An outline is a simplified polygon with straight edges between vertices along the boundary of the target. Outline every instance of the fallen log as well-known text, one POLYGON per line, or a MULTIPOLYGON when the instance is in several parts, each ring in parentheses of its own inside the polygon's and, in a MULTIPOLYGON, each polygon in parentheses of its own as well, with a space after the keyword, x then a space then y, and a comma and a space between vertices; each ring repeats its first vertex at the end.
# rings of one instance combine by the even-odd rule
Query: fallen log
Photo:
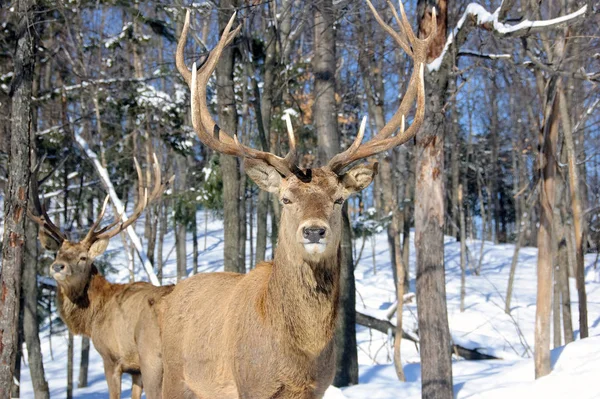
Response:
MULTIPOLYGON (((395 335, 395 325, 387 320, 382 320, 356 311, 356 323, 362 326, 374 329, 388 335, 390 330, 394 337, 395 335)), ((484 360, 499 359, 501 358, 479 352, 477 349, 470 349, 453 343, 452 348, 453 352, 467 360, 484 360)), ((402 330, 402 338, 419 344, 419 338, 402 330)))

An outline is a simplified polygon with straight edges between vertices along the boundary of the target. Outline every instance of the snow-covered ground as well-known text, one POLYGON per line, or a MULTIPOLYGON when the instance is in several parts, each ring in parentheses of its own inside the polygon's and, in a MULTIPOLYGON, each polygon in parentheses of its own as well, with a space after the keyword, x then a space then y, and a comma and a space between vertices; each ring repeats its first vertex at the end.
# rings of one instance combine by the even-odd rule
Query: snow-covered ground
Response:
MULTIPOLYGON (((503 360, 471 361, 454 359, 453 368, 455 397, 461 398, 531 398, 535 397, 554 398, 600 398, 600 385, 594 379, 600 371, 600 283, 595 281, 594 255, 586 256, 586 284, 588 299, 590 338, 556 349, 552 353, 553 374, 535 381, 533 360, 537 248, 525 248, 521 250, 515 282, 511 316, 504 314, 504 302, 511 259, 514 249, 513 245, 496 245, 484 242, 482 268, 480 276, 467 273, 465 311, 460 313, 460 287, 459 244, 448 236, 445 249, 447 298, 450 326, 453 340, 461 345, 494 355, 503 360)), ((393 346, 386 335, 357 325, 358 352, 360 368, 360 384, 341 390, 332 387, 325 396, 329 399, 346 398, 366 399, 420 398, 420 367, 418 351, 414 343, 406 340, 402 341, 402 354, 407 382, 398 382, 392 362, 393 346)), ((394 288, 386 237, 383 233, 377 236, 375 248, 371 248, 371 240, 367 238, 360 262, 355 271, 357 295, 357 310, 384 320, 394 301, 394 288), (376 272, 372 267, 375 253, 376 272)), ((52 397, 60 398, 66 395, 66 334, 52 335, 52 356, 48 333, 46 328, 41 334, 46 375, 50 385, 52 397)), ((207 225, 206 246, 204 251, 203 213, 199 213, 200 273, 222 270, 223 233, 221 221, 210 218, 207 225)), ((75 398, 107 398, 107 388, 99 355, 93 349, 90 354, 89 387, 74 390, 75 398)), ((114 281, 127 281, 129 275, 119 240, 114 239, 106 255, 120 271, 108 277, 114 281)), ((405 305, 403 317, 405 330, 416 330, 417 311, 415 302, 405 305)), ((173 278, 175 271, 175 255, 173 239, 165 240, 164 254, 169 254, 166 276, 173 278)), ((22 373, 21 393, 23 398, 33 398, 28 368, 24 366, 22 373)), ((572 279, 571 291, 573 326, 579 340, 576 288, 572 279)), ((479 259, 481 241, 468 241, 472 263, 479 259)), ((410 261, 411 291, 414 291, 415 248, 411 246, 410 261)), ((75 337, 75 380, 78 374, 80 337, 75 337)), ((130 380, 123 378, 123 397, 130 397, 130 380)), ((137 276, 145 276, 141 266, 137 261, 137 276)), ((189 242, 189 268, 191 272, 191 242, 189 242)), ((355 244, 360 249, 362 239, 355 244)), ((138 222, 140 231, 144 223, 138 222)))

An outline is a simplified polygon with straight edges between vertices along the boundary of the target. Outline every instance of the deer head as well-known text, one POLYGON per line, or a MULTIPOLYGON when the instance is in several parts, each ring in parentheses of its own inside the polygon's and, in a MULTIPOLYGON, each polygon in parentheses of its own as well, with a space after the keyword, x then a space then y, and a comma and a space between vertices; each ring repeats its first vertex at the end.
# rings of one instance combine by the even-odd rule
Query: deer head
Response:
POLYGON ((407 90, 398 109, 386 126, 366 143, 362 143, 366 122, 364 117, 357 136, 349 149, 334 156, 326 166, 314 169, 301 170, 296 164, 296 143, 289 116, 287 122, 289 141, 289 153, 283 158, 269 152, 260 151, 241 144, 236 136, 223 131, 210 115, 206 101, 206 86, 224 48, 231 43, 242 27, 232 30, 236 14, 231 17, 217 45, 198 71, 195 62, 190 72, 184 63, 184 50, 190 23, 190 14, 188 10, 176 54, 176 66, 191 90, 191 114, 192 124, 201 142, 216 152, 243 158, 247 175, 262 189, 277 194, 282 205, 281 223, 279 239, 302 253, 306 260, 315 260, 335 253, 340 243, 342 206, 345 200, 352 194, 362 190, 370 184, 377 172, 377 163, 355 165, 358 161, 388 150, 406 142, 414 137, 424 119, 425 99, 423 76, 427 50, 431 39, 435 36, 435 28, 426 40, 417 39, 400 3, 401 19, 392 7, 393 14, 401 30, 397 32, 383 21, 371 3, 367 1, 378 22, 413 59, 415 64, 407 90), (412 106, 416 96, 417 109, 413 123, 405 130, 405 116, 412 106))
MULTIPOLYGON (((137 220, 149 203, 160 196, 170 181, 161 185, 161 170, 155 155, 153 168, 155 184, 150 194, 144 184, 144 179, 138 162, 134 159, 139 184, 137 201, 132 217, 124 218, 121 214, 111 223, 105 227, 99 228, 109 200, 109 195, 105 198, 100 214, 87 233, 81 241, 70 241, 65 234, 51 220, 40 200, 37 176, 41 163, 37 165, 32 173, 31 182, 31 195, 36 214, 29 208, 28 217, 39 225, 39 238, 43 248, 56 253, 55 261, 50 265, 49 273, 62 288, 76 296, 86 287, 93 270, 93 261, 105 251, 111 238, 118 234, 137 220)), ((151 186, 150 174, 148 174, 147 186, 151 186)))

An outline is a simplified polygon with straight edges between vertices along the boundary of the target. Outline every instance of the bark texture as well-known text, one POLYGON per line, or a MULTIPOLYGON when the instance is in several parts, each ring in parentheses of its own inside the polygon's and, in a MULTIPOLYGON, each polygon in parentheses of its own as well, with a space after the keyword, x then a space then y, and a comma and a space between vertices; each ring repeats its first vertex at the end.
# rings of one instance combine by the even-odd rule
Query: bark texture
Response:
MULTIPOLYGON (((340 150, 340 140, 337 127, 337 109, 335 97, 336 48, 334 22, 334 9, 332 0, 323 0, 313 4, 314 28, 314 54, 313 63, 315 100, 313 109, 314 123, 318 137, 318 162, 323 165, 340 150)), ((336 375, 334 381, 334 386, 346 386, 358 383, 358 368, 355 323, 355 292, 352 253, 351 231, 346 203, 343 210, 343 226, 340 255, 341 261, 339 315, 335 338, 336 344, 336 375)))
POLYGON ((550 373, 550 320, 552 304, 553 247, 553 216, 555 202, 556 150, 558 138, 558 97, 549 95, 548 106, 552 109, 547 115, 543 137, 543 144, 541 158, 543 162, 540 198, 540 225, 538 233, 537 291, 536 308, 535 341, 534 359, 536 379, 550 373))
POLYGON ((5 191, 3 249, 2 266, 0 270, 0 335, 0 397, 11 397, 12 378, 18 344, 17 331, 21 285, 21 271, 24 257, 25 229, 25 221, 29 190, 30 158, 31 101, 34 65, 35 38, 32 34, 32 26, 35 1, 31 0, 16 1, 15 8, 19 19, 16 31, 16 51, 13 59, 14 65, 14 76, 11 91, 11 129, 8 184, 5 191))
POLYGON ((29 367, 35 398, 38 399, 49 398, 49 388, 45 378, 41 347, 39 337, 37 306, 38 302, 37 277, 37 259, 38 255, 37 244, 37 231, 35 223, 28 221, 26 227, 26 242, 25 261, 23 266, 22 277, 23 319, 23 331, 27 349, 29 367))
MULTIPOLYGON (((444 245, 443 240, 445 217, 444 151, 445 115, 443 108, 447 100, 449 71, 441 67, 440 70, 426 76, 426 112, 425 119, 416 139, 416 152, 415 223, 415 240, 417 264, 416 275, 416 286, 418 313, 418 321, 421 343, 422 398, 453 398, 453 390, 451 356, 451 339, 449 331, 446 301, 444 266, 444 245)), ((439 11, 437 36, 430 48, 429 61, 441 53, 445 39, 446 0, 433 1, 418 1, 419 23, 419 37, 424 38, 431 29, 432 5, 439 11)))
MULTIPOLYGON (((220 162, 223 179, 224 217, 224 271, 245 273, 244 258, 240 259, 241 250, 240 245, 240 226, 244 221, 245 213, 240 215, 240 170, 237 158, 225 155, 220 155, 220 162)), ((233 76, 234 78, 234 62, 235 58, 234 47, 229 45, 223 51, 216 69, 217 85, 218 116, 220 126, 226 131, 232 134, 237 131, 237 113, 235 105, 235 98, 233 76)), ((236 5, 235 0, 225 0, 220 2, 219 23, 219 30, 223 30, 230 18, 236 5)))

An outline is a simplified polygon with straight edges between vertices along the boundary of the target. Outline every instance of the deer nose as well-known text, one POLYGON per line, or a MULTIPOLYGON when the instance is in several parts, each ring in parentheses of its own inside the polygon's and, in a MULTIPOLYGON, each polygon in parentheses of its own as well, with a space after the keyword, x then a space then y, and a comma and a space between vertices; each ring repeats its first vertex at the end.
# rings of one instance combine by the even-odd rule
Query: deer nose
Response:
POLYGON ((310 243, 318 243, 321 239, 325 238, 326 233, 326 229, 324 227, 316 226, 310 226, 312 227, 307 227, 303 228, 303 237, 308 240, 309 240, 310 243))
POLYGON ((52 265, 52 270, 53 268, 54 272, 58 273, 64 270, 65 269, 65 265, 60 263, 56 263, 52 265))

